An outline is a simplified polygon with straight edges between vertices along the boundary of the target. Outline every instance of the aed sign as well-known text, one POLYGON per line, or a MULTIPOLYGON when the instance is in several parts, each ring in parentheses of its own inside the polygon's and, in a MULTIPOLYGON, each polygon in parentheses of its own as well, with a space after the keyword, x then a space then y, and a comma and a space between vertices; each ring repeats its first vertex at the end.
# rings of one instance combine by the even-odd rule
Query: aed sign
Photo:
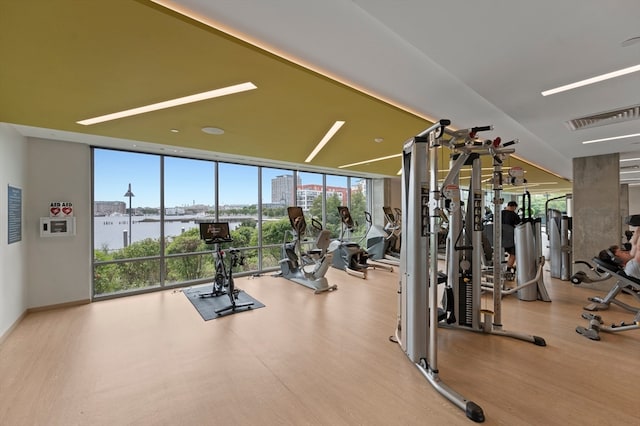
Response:
POLYGON ((49 209, 49 217, 73 217, 73 204, 70 202, 51 202, 49 209))

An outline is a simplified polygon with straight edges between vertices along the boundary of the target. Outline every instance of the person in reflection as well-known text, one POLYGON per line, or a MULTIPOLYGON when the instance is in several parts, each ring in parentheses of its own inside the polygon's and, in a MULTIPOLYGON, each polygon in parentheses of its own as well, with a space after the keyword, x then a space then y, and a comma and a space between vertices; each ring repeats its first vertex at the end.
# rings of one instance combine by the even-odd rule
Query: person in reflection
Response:
MULTIPOLYGON (((514 201, 509 201, 501 213, 501 222, 503 226, 503 234, 504 232, 504 225, 511 226, 510 231, 511 230, 522 221, 516 212, 518 204, 514 201)), ((508 273, 515 273, 515 268, 516 256, 514 239, 511 237, 508 243, 506 241, 503 248, 508 255, 506 268, 508 273)), ((510 236, 514 236, 512 232, 510 236)))

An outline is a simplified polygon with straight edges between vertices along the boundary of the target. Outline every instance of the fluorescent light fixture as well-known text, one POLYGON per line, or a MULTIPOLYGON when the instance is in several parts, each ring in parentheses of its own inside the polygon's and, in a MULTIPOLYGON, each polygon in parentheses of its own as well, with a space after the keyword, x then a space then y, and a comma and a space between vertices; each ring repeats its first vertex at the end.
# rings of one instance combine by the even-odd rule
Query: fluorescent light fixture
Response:
POLYGON ((154 111, 214 98, 242 92, 258 88, 254 84, 249 82, 239 84, 183 97, 157 103, 118 112, 79 121, 77 123, 83 125, 90 125, 154 111))
MULTIPOLYGON (((470 171, 472 170, 471 166, 464 166, 460 168, 460 171, 470 171)), ((482 167, 481 170, 484 171, 494 170, 494 168, 492 167, 482 167)), ((449 172, 451 170, 449 169, 439 169, 438 172, 441 173, 449 172)), ((526 169, 525 172, 526 174, 526 169)))
POLYGON ((541 92, 542 96, 546 96, 566 91, 595 83, 614 78, 635 72, 640 71, 640 65, 630 67, 626 68, 616 71, 604 74, 580 81, 562 86, 552 89, 541 92))
POLYGON ((311 162, 312 160, 318 153, 329 141, 345 123, 345 121, 336 121, 333 125, 318 144, 311 153, 305 160, 306 163, 311 162))
POLYGON ((628 159, 620 159, 620 162, 632 161, 636 161, 640 160, 640 158, 630 158, 628 159))
MULTIPOLYGON (((606 138, 591 140, 587 141, 583 141, 582 144, 588 144, 602 142, 606 141, 622 139, 635 137, 640 136, 640 133, 634 133, 636 134, 631 134, 625 135, 606 138)), ((623 161, 625 160, 620 160, 623 161)))
POLYGON ((534 187, 546 185, 555 185, 559 183, 557 182, 536 182, 534 183, 526 183, 522 186, 530 187, 534 187))
POLYGON ((366 164, 374 162, 381 161, 393 158, 401 157, 402 156, 401 152, 400 154, 395 154, 387 156, 372 159, 354 163, 338 166, 338 168, 346 168, 359 165, 366 164))
MULTIPOLYGON (((465 175, 463 176, 459 176, 458 179, 463 180, 471 179, 472 177, 472 175, 465 175)), ((480 175, 481 178, 493 178, 493 175, 491 174, 480 175)), ((489 181, 492 179, 488 179, 483 182, 489 181)))
POLYGON ((640 173, 640 170, 634 170, 632 171, 621 171, 620 174, 627 174, 636 173, 640 173))

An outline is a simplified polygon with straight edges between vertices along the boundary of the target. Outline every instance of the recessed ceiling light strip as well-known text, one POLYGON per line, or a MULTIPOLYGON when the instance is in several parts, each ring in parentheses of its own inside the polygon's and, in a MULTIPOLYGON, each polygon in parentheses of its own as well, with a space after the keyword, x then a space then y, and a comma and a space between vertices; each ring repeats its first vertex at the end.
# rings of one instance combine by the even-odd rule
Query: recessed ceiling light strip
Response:
POLYGON ((387 156, 372 159, 354 163, 338 166, 338 168, 346 168, 369 163, 386 160, 388 159, 400 157, 402 156, 401 152, 400 154, 395 154, 387 156))
POLYGON ((629 138, 640 136, 640 133, 634 133, 636 134, 631 134, 625 135, 606 138, 591 140, 587 141, 583 141, 582 144, 588 144, 601 142, 615 140, 629 138))
POLYGON ((242 92, 258 88, 253 83, 249 82, 243 83, 183 97, 157 103, 118 112, 79 121, 77 123, 83 125, 90 125, 154 111, 214 98, 242 92))
POLYGON ((345 123, 345 121, 336 121, 333 125, 318 144, 311 153, 305 160, 306 163, 311 162, 313 159, 319 152, 329 141, 345 123))
POLYGON ((263 41, 255 37, 243 32, 203 14, 197 12, 180 4, 187 3, 183 1, 167 0, 150 0, 162 6, 210 27, 228 34, 236 38, 298 65, 325 76, 344 85, 383 101, 402 110, 434 123, 438 120, 432 117, 428 117, 423 113, 414 109, 380 93, 377 93, 368 88, 347 79, 293 55, 263 41))
POLYGON ((542 96, 546 96, 570 90, 592 84, 621 76, 635 72, 640 71, 640 65, 630 67, 604 74, 580 81, 562 86, 552 89, 541 92, 542 96))

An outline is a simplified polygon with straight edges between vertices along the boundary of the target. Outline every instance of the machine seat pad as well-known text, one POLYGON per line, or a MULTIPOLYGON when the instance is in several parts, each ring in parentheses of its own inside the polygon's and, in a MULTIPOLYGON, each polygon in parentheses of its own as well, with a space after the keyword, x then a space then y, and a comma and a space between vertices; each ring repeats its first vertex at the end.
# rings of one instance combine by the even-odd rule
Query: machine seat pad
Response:
POLYGON ((605 261, 597 257, 593 257, 593 262, 601 268, 610 273, 637 285, 640 285, 640 279, 629 275, 625 273, 624 269, 619 265, 612 262, 605 261))

